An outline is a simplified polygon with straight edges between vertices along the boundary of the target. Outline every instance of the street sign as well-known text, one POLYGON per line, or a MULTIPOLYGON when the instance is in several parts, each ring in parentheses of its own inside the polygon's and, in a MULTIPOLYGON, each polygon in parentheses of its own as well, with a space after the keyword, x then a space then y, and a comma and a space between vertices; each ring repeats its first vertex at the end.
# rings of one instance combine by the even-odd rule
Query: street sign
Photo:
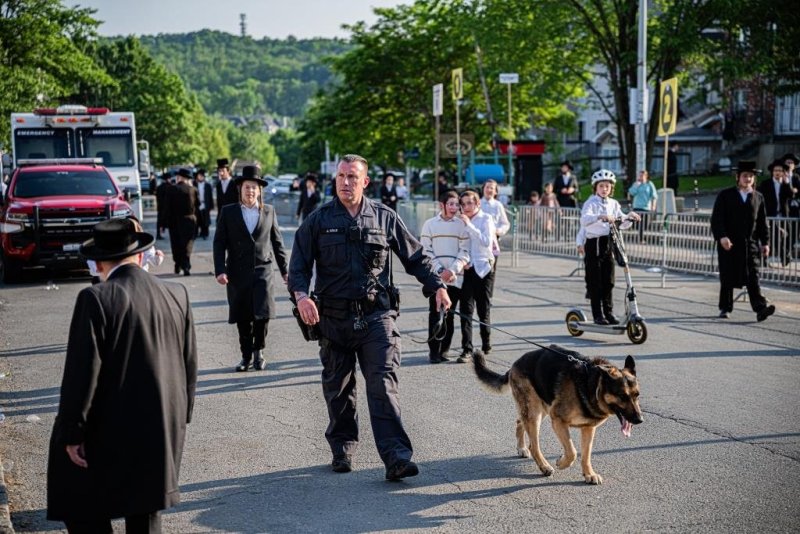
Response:
POLYGON ((499 76, 499 82, 503 84, 514 84, 519 83, 519 73, 501 73, 499 76))
POLYGON ((433 116, 437 117, 443 115, 443 84, 440 83, 433 86, 433 116))
POLYGON ((676 131, 678 94, 677 85, 677 78, 672 78, 661 82, 660 87, 660 111, 658 123, 658 135, 661 136, 671 135, 676 131))
POLYGON ((460 134, 457 141, 457 137, 456 134, 440 134, 440 156, 446 158, 456 158, 458 155, 458 141, 460 142, 461 150, 460 152, 462 156, 468 156, 475 144, 475 139, 473 134, 460 134))
POLYGON ((410 149, 405 151, 404 154, 405 159, 419 159, 420 155, 420 151, 419 147, 414 147, 410 149))
POLYGON ((452 69, 452 99, 455 101, 461 100, 463 97, 463 68, 452 69))

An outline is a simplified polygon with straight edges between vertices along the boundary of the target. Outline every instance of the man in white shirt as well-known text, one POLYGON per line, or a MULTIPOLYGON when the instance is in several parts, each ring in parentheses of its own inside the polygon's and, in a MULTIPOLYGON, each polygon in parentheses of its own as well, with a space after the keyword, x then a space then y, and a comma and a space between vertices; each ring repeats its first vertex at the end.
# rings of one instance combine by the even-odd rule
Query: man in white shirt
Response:
MULTIPOLYGON (((423 224, 420 240, 425 255, 430 257, 435 270, 447 285, 447 290, 453 309, 459 302, 463 280, 462 273, 469 260, 470 239, 465 224, 458 215, 460 211, 459 198, 455 191, 447 191, 440 196, 440 213, 423 224)), ((446 314, 444 327, 446 331, 437 333, 435 328, 439 318, 435 295, 430 297, 429 324, 429 361, 433 364, 448 361, 447 352, 450 347, 454 331, 454 314, 446 314)))
MULTIPOLYGON (((499 256, 500 250, 499 243, 499 239, 509 231, 510 225, 503 203, 496 199, 497 193, 497 181, 490 179, 484 183, 483 190, 483 197, 480 202, 481 210, 492 217, 495 225, 495 239, 492 247, 495 258, 499 256)), ((491 291, 493 291, 495 276, 491 278, 491 291)), ((496 275, 497 264, 497 260, 493 264, 493 270, 496 275)))
POLYGON ((470 240, 470 264, 465 268, 464 281, 462 287, 460 308, 463 351, 457 361, 462 364, 471 361, 473 350, 472 334, 473 330, 472 317, 476 307, 480 326, 480 333, 483 353, 491 352, 490 335, 490 312, 494 281, 494 265, 496 258, 493 252, 493 246, 496 242, 496 229, 493 217, 482 211, 479 197, 475 191, 468 190, 459 195, 462 212, 460 218, 465 224, 470 240))

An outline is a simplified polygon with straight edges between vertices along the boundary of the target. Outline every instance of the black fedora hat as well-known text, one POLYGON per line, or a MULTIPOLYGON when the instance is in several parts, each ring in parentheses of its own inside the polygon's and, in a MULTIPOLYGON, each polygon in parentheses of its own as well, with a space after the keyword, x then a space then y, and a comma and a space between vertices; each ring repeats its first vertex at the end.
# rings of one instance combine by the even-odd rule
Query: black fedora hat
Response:
POLYGON ((237 185, 241 185, 245 181, 254 181, 263 187, 267 186, 267 182, 259 176, 259 168, 255 166, 249 165, 242 168, 242 175, 236 178, 235 181, 237 185))
POLYGON ((106 261, 120 259, 140 253, 153 246, 155 239, 153 235, 145 232, 136 232, 133 220, 128 219, 113 219, 98 223, 93 228, 93 237, 82 244, 80 248, 81 255, 88 259, 96 261, 106 261))
POLYGON ((798 159, 797 155, 792 153, 788 153, 786 154, 779 159, 784 162, 787 160, 792 160, 796 166, 797 165, 800 164, 800 159, 798 159))
POLYGON ((785 170, 787 170, 787 167, 784 159, 777 159, 770 163, 767 168, 770 172, 771 173, 775 167, 780 167, 785 170))
POLYGON ((222 159, 217 159, 217 168, 227 168, 229 165, 229 160, 226 158, 220 158, 222 159))
POLYGON ((737 175, 743 172, 750 172, 754 174, 759 174, 760 170, 756 168, 756 162, 749 160, 742 160, 738 162, 736 170, 737 175))
POLYGON ((561 162, 559 166, 566 166, 568 167, 570 171, 573 171, 575 169, 569 160, 564 160, 566 161, 561 162))
POLYGON ((183 177, 188 179, 192 179, 193 176, 191 170, 187 168, 180 168, 177 172, 177 176, 183 177))

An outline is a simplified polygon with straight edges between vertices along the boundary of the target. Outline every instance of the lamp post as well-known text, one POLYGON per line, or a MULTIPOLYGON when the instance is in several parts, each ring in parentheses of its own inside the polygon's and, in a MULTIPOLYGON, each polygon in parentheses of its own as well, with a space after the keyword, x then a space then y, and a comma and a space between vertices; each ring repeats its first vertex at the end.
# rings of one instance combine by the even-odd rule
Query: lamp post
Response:
POLYGON ((507 85, 508 111, 508 127, 509 131, 508 150, 509 185, 513 184, 514 177, 513 154, 513 137, 512 106, 512 93, 511 88, 512 84, 519 83, 519 77, 518 73, 501 73, 499 77, 499 82, 507 85))

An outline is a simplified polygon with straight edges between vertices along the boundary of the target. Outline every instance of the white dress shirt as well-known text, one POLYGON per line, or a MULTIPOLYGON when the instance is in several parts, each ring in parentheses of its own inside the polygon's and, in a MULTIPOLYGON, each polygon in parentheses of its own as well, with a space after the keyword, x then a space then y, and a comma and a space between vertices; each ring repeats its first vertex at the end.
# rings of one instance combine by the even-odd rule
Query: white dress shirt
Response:
POLYGON ((481 198, 481 210, 486 213, 492 216, 495 224, 497 237, 501 237, 509 231, 510 225, 505 209, 502 203, 495 199, 489 199, 481 198))
POLYGON ((470 239, 470 264, 475 270, 479 277, 483 278, 491 272, 495 257, 493 251, 493 246, 496 242, 496 230, 493 217, 479 209, 466 226, 470 239))
POLYGON ((244 204, 240 204, 244 220, 249 233, 252 234, 256 227, 258 223, 260 211, 258 204, 251 208, 245 206, 244 204))
POLYGON ((622 212, 619 202, 611 198, 602 198, 595 194, 590 197, 583 206, 580 219, 581 227, 585 229, 585 235, 586 239, 590 239, 609 235, 610 231, 610 223, 600 220, 603 215, 607 215, 616 218, 622 218, 626 221, 619 225, 621 229, 629 228, 632 224, 627 215, 622 212))

